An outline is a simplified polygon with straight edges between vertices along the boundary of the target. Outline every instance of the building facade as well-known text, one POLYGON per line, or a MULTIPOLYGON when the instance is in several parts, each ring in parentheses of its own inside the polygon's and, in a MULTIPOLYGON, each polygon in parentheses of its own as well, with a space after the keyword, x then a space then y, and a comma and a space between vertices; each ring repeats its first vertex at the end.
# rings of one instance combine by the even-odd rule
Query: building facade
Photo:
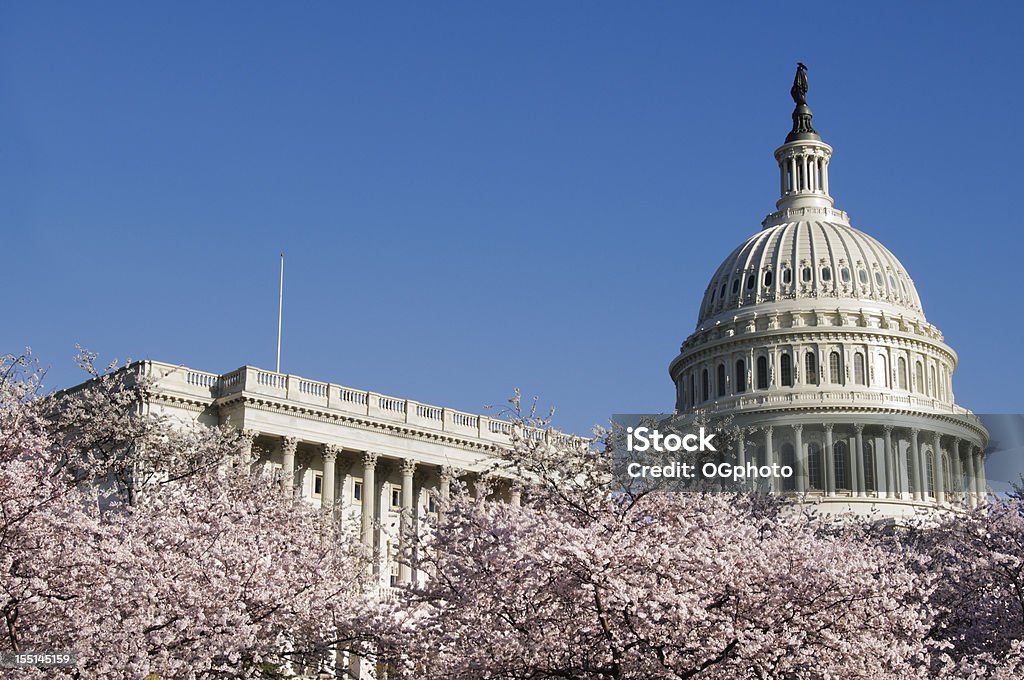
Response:
MULTIPOLYGON (((261 465, 280 471, 283 492, 334 511, 338 521, 358 531, 362 541, 376 554, 374 569, 382 588, 407 583, 419 576, 397 559, 404 522, 420 532, 419 522, 430 521, 438 498, 446 496, 453 483, 465 483, 471 492, 518 505, 520 491, 505 480, 488 474, 488 466, 500 449, 511 445, 512 424, 504 420, 247 366, 223 375, 155 361, 143 361, 128 368, 154 384, 143 412, 209 426, 226 425, 243 430, 245 446, 261 465)), ((526 435, 560 439, 562 444, 582 440, 539 430, 526 435)))
POLYGON ((806 98, 806 73, 801 65, 794 86, 793 129, 773 155, 779 166, 779 200, 758 231, 734 250, 717 269, 705 291, 695 330, 684 342, 668 370, 676 388, 676 414, 730 417, 742 434, 736 454, 741 464, 790 465, 795 475, 771 482, 775 492, 797 494, 827 510, 902 516, 918 509, 978 504, 985 494, 984 450, 989 436, 975 415, 955 403, 952 380, 958 356, 925 316, 920 298, 907 269, 879 241, 852 226, 846 212, 834 208, 828 173, 833 149, 815 132, 806 98))

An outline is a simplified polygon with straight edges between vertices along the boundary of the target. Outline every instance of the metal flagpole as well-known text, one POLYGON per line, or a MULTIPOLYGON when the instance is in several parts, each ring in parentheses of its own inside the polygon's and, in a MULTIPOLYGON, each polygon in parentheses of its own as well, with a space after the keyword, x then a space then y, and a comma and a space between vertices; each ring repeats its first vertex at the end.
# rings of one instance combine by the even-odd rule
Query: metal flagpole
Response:
POLYGON ((284 253, 280 252, 280 275, 279 298, 278 330, 277 335, 277 350, 276 367, 275 372, 280 373, 281 342, 282 324, 283 300, 283 287, 284 265, 284 253))

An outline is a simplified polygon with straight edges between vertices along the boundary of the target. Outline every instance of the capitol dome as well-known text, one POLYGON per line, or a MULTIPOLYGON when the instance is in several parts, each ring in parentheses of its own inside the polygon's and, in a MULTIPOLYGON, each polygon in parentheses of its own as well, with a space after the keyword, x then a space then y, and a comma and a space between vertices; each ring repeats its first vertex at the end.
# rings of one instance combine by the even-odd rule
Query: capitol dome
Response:
POLYGON ((757 305, 768 309, 797 308, 812 300, 827 300, 840 307, 858 309, 865 306, 924 321, 921 302, 913 282, 905 268, 891 252, 875 239, 849 225, 844 216, 806 214, 805 208, 773 215, 773 220, 762 230, 745 241, 724 260, 709 283, 700 308, 698 327, 757 305))
POLYGON ((833 150, 814 129, 807 99, 806 67, 799 66, 793 88, 793 128, 774 155, 779 168, 779 199, 759 230, 730 253, 713 274, 702 298, 695 331, 684 340, 668 370, 676 388, 676 415, 682 419, 700 415, 732 423, 739 434, 735 462, 788 465, 796 471, 790 479, 769 481, 767 491, 790 494, 828 509, 896 516, 925 508, 974 506, 985 497, 984 451, 989 435, 975 415, 955 402, 952 379, 958 358, 936 327, 927 322, 919 294, 906 268, 881 242, 852 226, 847 213, 834 207, 828 173, 833 150))

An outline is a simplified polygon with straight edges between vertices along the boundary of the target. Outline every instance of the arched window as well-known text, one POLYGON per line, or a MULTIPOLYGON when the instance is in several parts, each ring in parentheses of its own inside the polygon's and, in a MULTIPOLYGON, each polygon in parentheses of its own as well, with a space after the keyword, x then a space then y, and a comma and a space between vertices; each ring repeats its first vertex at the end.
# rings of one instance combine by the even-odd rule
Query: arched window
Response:
POLYGON ((880 354, 876 356, 876 382, 881 386, 886 388, 890 387, 890 377, 888 369, 888 363, 885 354, 880 354))
POLYGON ((781 385, 787 387, 793 387, 791 356, 787 353, 783 353, 780 358, 780 375, 781 385))
POLYGON ((757 389, 768 389, 768 364, 766 356, 760 356, 757 360, 757 389))
POLYGON ((744 360, 741 359, 736 362, 735 369, 735 393, 742 393, 746 391, 746 368, 744 360))
POLYGON ((709 376, 708 371, 705 367, 702 374, 702 401, 706 402, 709 398, 709 376))
POLYGON ((933 495, 934 463, 934 456, 931 450, 929 450, 926 455, 926 477, 923 486, 926 495, 933 495))
POLYGON ((727 283, 723 282, 720 289, 719 296, 720 300, 724 300, 726 293, 727 287, 727 283))
POLYGON ((724 364, 719 364, 717 371, 717 393, 720 398, 726 395, 726 368, 724 364))
POLYGON ((833 445, 834 469, 835 484, 837 489, 850 489, 847 472, 847 444, 843 441, 836 441, 833 445))
POLYGON ((930 368, 930 382, 928 392, 931 396, 936 397, 938 396, 937 392, 936 371, 935 367, 933 364, 930 368))
POLYGON ((813 351, 808 351, 805 356, 805 363, 806 375, 805 382, 808 384, 818 385, 818 375, 816 357, 813 351))
POLYGON ((841 372, 841 364, 839 352, 834 351, 830 353, 829 361, 830 381, 834 384, 843 384, 841 372))
POLYGON ((875 466, 874 445, 870 440, 863 443, 863 452, 865 491, 877 491, 875 484, 875 466))
POLYGON ((899 357, 897 367, 898 387, 903 390, 907 390, 907 369, 905 357, 899 357))
POLYGON ((821 447, 816 443, 812 442, 807 444, 808 454, 808 473, 810 489, 821 490, 824 488, 822 477, 821 447))
POLYGON ((915 373, 916 391, 920 393, 926 393, 923 368, 921 361, 917 361, 915 364, 915 373))
POLYGON ((862 353, 859 352, 854 354, 854 379, 856 384, 861 385, 865 385, 865 370, 864 357, 862 353))
POLYGON ((696 398, 695 377, 692 371, 689 378, 690 394, 690 405, 691 407, 695 404, 696 398))
MULTIPOLYGON (((781 448, 781 457, 780 466, 788 466, 794 469, 796 468, 795 461, 794 448, 792 444, 786 443, 781 448)), ((783 491, 795 491, 796 487, 796 473, 790 476, 782 478, 782 487, 783 491)))

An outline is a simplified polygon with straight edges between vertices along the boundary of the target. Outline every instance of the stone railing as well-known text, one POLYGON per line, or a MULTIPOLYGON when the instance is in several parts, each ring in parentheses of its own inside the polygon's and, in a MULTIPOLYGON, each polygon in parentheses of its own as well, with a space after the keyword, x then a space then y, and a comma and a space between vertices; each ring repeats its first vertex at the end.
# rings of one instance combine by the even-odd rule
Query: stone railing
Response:
MULTIPOLYGON (((389 422, 402 423, 422 428, 470 437, 492 442, 508 443, 515 428, 508 421, 401 398, 247 366, 223 375, 157 362, 144 362, 144 372, 156 379, 161 390, 213 400, 243 393, 293 402, 389 422)), ((546 439, 557 445, 585 445, 587 439, 543 430, 529 430, 522 435, 528 440, 541 441, 546 439)))
POLYGON ((974 416, 973 412, 960 406, 922 395, 852 390, 816 390, 804 392, 759 393, 722 398, 707 404, 698 405, 697 410, 714 413, 733 411, 795 407, 834 406, 912 409, 928 413, 952 414, 970 417, 974 416))

